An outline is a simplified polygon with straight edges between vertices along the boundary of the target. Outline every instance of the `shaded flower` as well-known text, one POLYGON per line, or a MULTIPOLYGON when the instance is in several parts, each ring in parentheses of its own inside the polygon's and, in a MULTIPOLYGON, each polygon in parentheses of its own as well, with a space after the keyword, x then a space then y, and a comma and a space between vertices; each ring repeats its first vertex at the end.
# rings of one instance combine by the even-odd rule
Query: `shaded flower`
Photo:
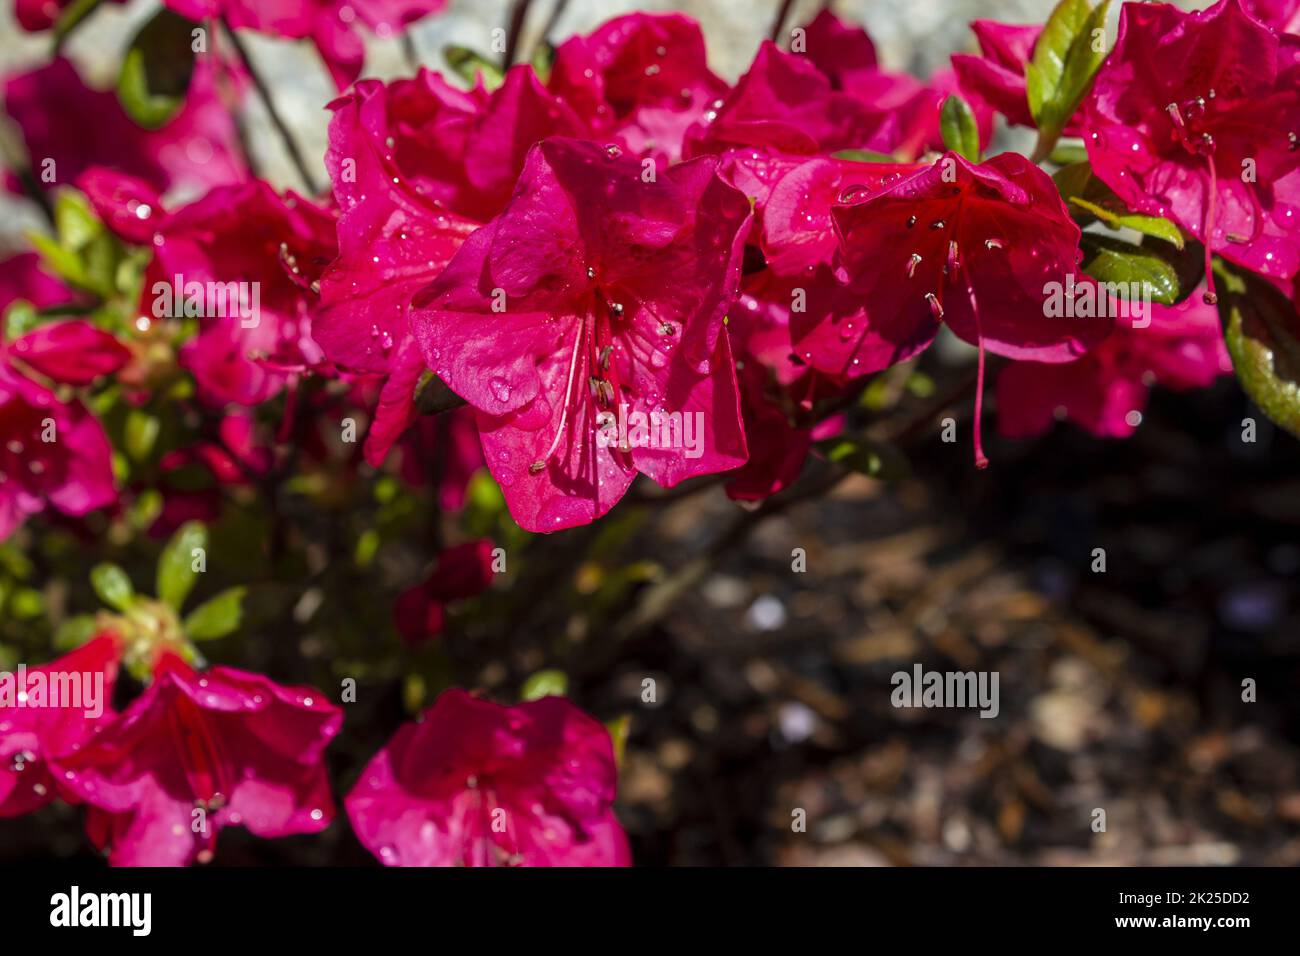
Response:
POLYGON ((1194 297, 1174 307, 1152 305, 1149 327, 1133 327, 1120 322, 1102 343, 1078 361, 1062 364, 1015 362, 1000 371, 997 387, 999 431, 1010 437, 1032 437, 1048 431, 1055 420, 1069 420, 1099 437, 1127 437, 1139 426, 1150 389, 1155 384, 1180 391, 1209 386, 1219 375, 1230 374, 1232 367, 1224 344, 1217 310, 1194 297))
POLYGON ((111 465, 112 449, 100 423, 76 397, 64 400, 34 376, 60 384, 79 386, 121 368, 131 354, 110 334, 80 319, 42 325, 0 348, 0 540, 8 536, 27 516, 42 511, 48 503, 64 514, 79 516, 113 503, 117 497, 111 465))
POLYGON ((454 689, 443 692, 418 722, 405 724, 367 766, 344 804, 360 841, 385 864, 394 866, 513 865, 536 866, 619 866, 631 863, 627 840, 612 810, 618 778, 611 739, 603 726, 562 697, 548 697, 507 708, 454 689))
POLYGON ((42 807, 61 795, 76 799, 61 789, 62 774, 57 767, 59 758, 73 754, 100 732, 115 717, 110 705, 121 657, 120 639, 113 633, 104 633, 45 666, 27 668, 25 686, 13 686, 13 693, 25 695, 22 703, 7 707, 0 701, 0 818, 17 816, 42 807), (65 687, 80 698, 55 701, 49 696, 49 687, 65 687), (29 695, 38 681, 45 687, 46 701, 39 707, 29 695))
POLYGON ((398 631, 409 644, 418 644, 441 633, 445 623, 445 608, 448 603, 482 594, 489 587, 493 577, 493 544, 488 538, 444 549, 438 556, 436 567, 424 581, 399 595, 394 606, 394 621, 398 631))
POLYGON ((338 89, 343 90, 359 77, 364 64, 365 47, 358 29, 361 24, 382 39, 397 37, 410 24, 443 8, 447 0, 259 0, 255 3, 238 0, 165 0, 165 5, 194 21, 224 17, 232 26, 284 38, 312 40, 338 89))
MULTIPOLYGON (((792 316, 792 333, 796 354, 821 371, 854 377, 901 362, 928 346, 943 321, 960 338, 978 347, 980 377, 976 405, 979 419, 985 349, 1011 357, 1058 363, 1077 357, 1108 334, 1108 319, 1046 318, 1044 305, 1048 282, 1063 283, 1078 272, 1080 230, 1067 213, 1051 178, 1022 156, 1007 152, 977 166, 950 152, 932 165, 857 202, 835 207, 832 218, 841 241, 840 260, 849 292, 861 306, 861 315, 843 311, 836 296, 792 316)), ((985 465, 976 430, 976 463, 985 465)))
POLYGON ((341 725, 341 711, 312 689, 281 686, 260 675, 218 666, 199 674, 171 652, 163 652, 149 687, 112 723, 63 763, 64 785, 89 806, 87 829, 92 841, 108 855, 112 865, 174 866, 212 859, 221 827, 238 825, 263 838, 322 831, 332 821, 333 805, 322 753, 341 725))
POLYGON ((125 113, 114 92, 91 89, 84 84, 70 61, 61 57, 31 72, 8 76, 2 89, 7 113, 20 130, 36 184, 73 182, 90 166, 104 166, 135 175, 160 192, 172 187, 195 190, 238 181, 246 176, 233 117, 218 95, 215 59, 203 57, 198 60, 184 106, 167 124, 153 131, 138 127, 125 113))

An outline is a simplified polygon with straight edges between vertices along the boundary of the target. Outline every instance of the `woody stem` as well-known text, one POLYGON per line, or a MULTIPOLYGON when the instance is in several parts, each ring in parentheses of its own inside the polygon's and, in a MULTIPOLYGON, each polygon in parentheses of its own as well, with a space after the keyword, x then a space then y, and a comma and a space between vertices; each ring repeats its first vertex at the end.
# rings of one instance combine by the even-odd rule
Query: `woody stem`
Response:
POLYGON ((262 103, 305 187, 311 197, 319 195, 320 189, 310 172, 296 141, 290 132, 274 101, 266 84, 257 70, 247 50, 228 20, 223 16, 220 22, 244 68, 250 77, 262 103))

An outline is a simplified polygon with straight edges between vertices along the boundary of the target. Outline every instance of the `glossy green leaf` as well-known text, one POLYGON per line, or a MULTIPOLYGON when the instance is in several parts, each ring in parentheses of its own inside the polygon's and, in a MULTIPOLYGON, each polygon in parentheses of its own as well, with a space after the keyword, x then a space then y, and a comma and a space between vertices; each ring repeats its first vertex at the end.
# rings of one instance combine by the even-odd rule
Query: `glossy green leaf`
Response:
POLYGON ((183 632, 191 641, 206 641, 223 637, 237 629, 242 621, 243 603, 247 588, 241 586, 232 588, 222 592, 200 605, 184 618, 182 625, 183 632))
POLYGON ((135 595, 132 583, 124 570, 119 565, 108 563, 100 563, 93 568, 90 575, 91 584, 96 593, 103 602, 116 609, 124 612, 130 609, 135 602, 135 595))
POLYGON ((443 55, 451 71, 471 86, 475 84, 478 77, 482 78, 483 85, 490 90, 497 88, 503 83, 504 76, 499 66, 483 55, 467 47, 456 45, 449 45, 443 48, 443 55))
POLYGON ((208 538, 207 529, 200 521, 189 521, 181 525, 168 541, 161 554, 157 568, 157 597, 179 612, 197 579, 197 573, 194 569, 194 550, 206 549, 208 538))
POLYGON ((974 113, 964 98, 957 94, 952 94, 947 97, 942 106, 940 116, 940 128, 944 144, 950 150, 956 152, 973 163, 978 163, 980 156, 980 144, 978 127, 974 113))
POLYGON ((1117 212, 1078 196, 1074 196, 1068 201, 1073 205, 1084 210, 1113 229, 1127 228, 1173 244, 1177 249, 1181 250, 1186 246, 1182 233, 1174 223, 1164 218, 1128 212, 1117 212))
POLYGON ((529 701, 548 696, 566 696, 568 687, 568 678, 562 671, 554 669, 547 669, 536 672, 526 679, 522 685, 520 694, 521 700, 529 701))
POLYGON ((1181 275, 1172 255, 1176 250, 1163 243, 1152 245, 1136 245, 1120 239, 1089 232, 1083 234, 1081 241, 1084 257, 1081 267, 1085 273, 1102 283, 1113 284, 1123 291, 1121 297, 1131 298, 1126 290, 1135 283, 1148 285, 1151 300, 1168 306, 1181 301, 1190 293, 1192 284, 1181 275))
POLYGON ((1103 32, 1110 0, 1105 0, 1094 8, 1088 0, 1061 0, 1050 16, 1035 46, 1033 57, 1026 69, 1026 87, 1031 113, 1039 128, 1039 140, 1035 155, 1040 158, 1049 155, 1061 133, 1087 91, 1107 51, 1103 32))
POLYGON ((140 125, 151 129, 160 127, 172 119, 184 103, 194 70, 195 56, 192 31, 199 27, 194 22, 166 8, 162 8, 150 18, 133 38, 124 56, 117 84, 118 98, 128 115, 140 125))
POLYGON ((1295 436, 1300 438, 1300 316, 1292 302, 1269 282, 1245 270, 1239 270, 1217 259, 1214 268, 1217 283, 1218 305, 1227 347, 1239 382, 1255 404, 1274 422, 1295 436))

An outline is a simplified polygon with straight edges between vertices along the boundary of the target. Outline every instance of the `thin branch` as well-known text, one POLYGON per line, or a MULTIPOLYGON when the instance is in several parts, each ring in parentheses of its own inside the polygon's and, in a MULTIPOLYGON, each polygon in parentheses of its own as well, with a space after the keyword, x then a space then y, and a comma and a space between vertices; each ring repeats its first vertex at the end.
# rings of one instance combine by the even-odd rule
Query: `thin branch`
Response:
POLYGON ((770 32, 770 39, 773 43, 777 43, 782 34, 783 28, 789 17, 792 8, 794 4, 794 0, 782 0, 772 24, 770 32))
POLYGON ((221 17, 221 23, 245 70, 249 75, 269 116, 279 135, 309 195, 313 197, 319 195, 320 189, 310 172, 296 141, 290 132, 276 106, 268 88, 255 67, 243 43, 225 17, 221 17))
POLYGON ((538 48, 543 44, 547 42, 555 30, 559 21, 567 9, 569 0, 556 0, 546 23, 530 51, 529 62, 535 59, 538 48))
MULTIPOLYGON (((745 540, 753 530, 769 518, 788 510, 791 506, 827 494, 853 472, 824 464, 816 477, 811 475, 765 500, 757 508, 740 513, 702 552, 665 578, 645 589, 633 609, 613 626, 611 646, 642 633, 663 618, 682 595, 703 581, 722 557, 745 540)), ((901 444, 916 439, 945 410, 962 398, 975 385, 975 374, 968 373, 912 415, 890 427, 880 438, 892 444, 901 444)))
POLYGON ((413 38, 413 28, 408 26, 401 38, 401 47, 409 68, 414 72, 418 72, 421 65, 419 54, 413 38))
POLYGON ((504 73, 514 64, 531 0, 515 0, 511 13, 511 17, 507 32, 506 45, 502 61, 502 69, 504 73))

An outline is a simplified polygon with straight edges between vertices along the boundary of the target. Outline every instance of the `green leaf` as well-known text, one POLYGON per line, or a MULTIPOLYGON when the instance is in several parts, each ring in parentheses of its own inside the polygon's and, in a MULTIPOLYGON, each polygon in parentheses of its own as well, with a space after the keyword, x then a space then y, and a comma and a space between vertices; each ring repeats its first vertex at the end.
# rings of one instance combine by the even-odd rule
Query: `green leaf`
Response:
POLYGON ((947 96, 941 108, 940 125, 943 142, 947 148, 961 155, 972 163, 978 163, 980 156, 980 145, 978 127, 973 111, 964 98, 957 94, 947 96))
POLYGON ((1108 290, 1113 294, 1120 289, 1122 298, 1129 298, 1127 291, 1132 283, 1147 284, 1152 301, 1167 305, 1175 304, 1186 298, 1194 285, 1182 276, 1172 255, 1174 251, 1164 244, 1138 245, 1095 233, 1086 232, 1082 235, 1081 244, 1084 254, 1082 270, 1103 284, 1115 284, 1115 288, 1108 290))
POLYGON ((71 190, 60 190, 55 198, 53 211, 55 230, 63 247, 75 250, 82 250, 104 232, 104 227, 96 216, 85 197, 79 192, 71 190))
POLYGON ((199 27, 194 22, 164 7, 147 21, 132 40, 125 54, 117 84, 118 98, 129 116, 142 126, 153 129, 163 126, 173 118, 183 104, 193 75, 195 60, 192 31, 199 27))
POLYGON ((127 612, 135 603, 135 593, 130 580, 126 573, 120 566, 110 563, 100 563, 91 570, 90 578, 93 589, 103 602, 120 611, 127 612))
POLYGON ((161 419, 139 408, 130 410, 125 421, 124 432, 125 449, 132 460, 142 462, 148 459, 154 447, 161 428, 161 419))
POLYGON ((52 271, 72 284, 107 299, 116 291, 114 282, 122 247, 95 216, 85 197, 75 190, 63 189, 56 194, 53 205, 53 217, 57 239, 31 230, 26 236, 52 271))
POLYGON ((92 615, 84 614, 70 617, 63 620, 53 635, 52 642, 55 649, 61 652, 71 651, 90 640, 95 634, 97 630, 96 618, 92 615))
POLYGON ((236 630, 241 623, 243 600, 247 589, 240 585, 222 592, 200 605, 184 618, 181 629, 191 641, 205 641, 220 638, 236 630))
POLYGON ((200 521, 188 521, 180 526, 164 547, 157 566, 156 579, 157 597, 179 612, 195 582, 198 573, 193 569, 193 550, 206 549, 208 539, 207 528, 200 521))
POLYGON ((1227 346, 1238 380, 1251 399, 1268 418, 1296 437, 1300 437, 1300 317, 1292 303, 1269 282, 1245 270, 1238 270, 1216 258, 1214 268, 1217 284, 1218 306, 1227 346))
POLYGON ((871 477, 888 480, 904 476, 909 470, 907 460, 898 449, 890 445, 863 437, 838 437, 817 442, 815 447, 827 460, 871 477))
POLYGON ((844 149, 832 153, 833 158, 868 163, 896 163, 897 161, 893 156, 886 154, 864 149, 844 149))
POLYGON ((1181 251, 1186 246, 1182 233, 1175 224, 1164 218, 1128 212, 1116 212, 1078 196, 1070 197, 1070 203, 1086 211, 1113 229, 1129 228, 1143 234, 1169 242, 1181 251))
POLYGON ((1063 167, 1080 163, 1086 163, 1088 158, 1086 147, 1080 143, 1072 142, 1058 145, 1052 150, 1048 160, 1055 165, 1063 167))
POLYGON ((502 85, 504 76, 498 65, 470 48, 458 45, 446 45, 443 50, 444 58, 452 71, 470 85, 474 85, 477 77, 481 76, 483 84, 490 91, 502 85))
POLYGON ((5 311, 4 324, 4 340, 10 342, 35 328, 41 323, 38 311, 32 303, 26 300, 19 299, 11 303, 5 311))
POLYGON ((1107 54, 1105 43, 1094 42, 1099 35, 1104 41, 1104 26, 1110 0, 1104 0, 1094 9, 1088 0, 1061 0, 1050 16, 1035 46, 1033 57, 1026 70, 1026 89, 1031 113, 1039 128, 1039 141, 1035 154, 1038 159, 1049 155, 1062 131, 1086 93, 1098 68, 1107 54))
POLYGON ((531 60, 531 64, 540 82, 544 85, 549 81, 555 57, 555 47, 548 41, 543 39, 536 47, 531 60))
POLYGON ((610 735, 613 747, 615 760, 617 769, 621 770, 625 761, 626 746, 631 727, 631 715, 625 714, 604 723, 606 728, 610 735))
POLYGON ((562 671, 554 669, 547 669, 536 672, 526 679, 521 688, 520 696, 522 701, 529 701, 548 696, 565 696, 568 688, 568 681, 566 676, 562 671))

